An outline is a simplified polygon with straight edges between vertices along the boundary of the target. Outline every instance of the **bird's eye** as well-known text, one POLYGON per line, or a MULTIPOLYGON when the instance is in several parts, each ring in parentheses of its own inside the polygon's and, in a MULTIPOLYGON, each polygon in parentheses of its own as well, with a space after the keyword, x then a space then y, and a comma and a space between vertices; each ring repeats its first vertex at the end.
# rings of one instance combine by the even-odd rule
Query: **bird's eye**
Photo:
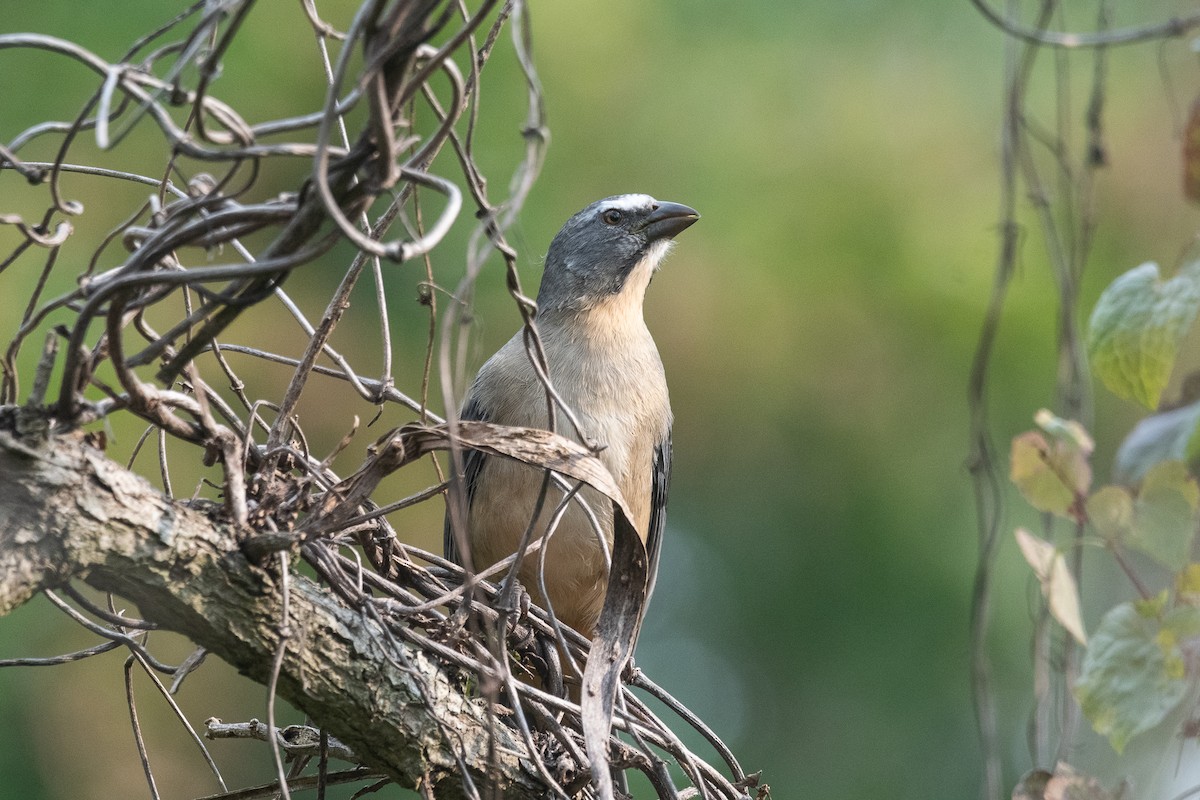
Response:
POLYGON ((622 214, 620 210, 616 209, 608 209, 602 213, 602 218, 605 223, 611 225, 617 225, 622 219, 622 214))

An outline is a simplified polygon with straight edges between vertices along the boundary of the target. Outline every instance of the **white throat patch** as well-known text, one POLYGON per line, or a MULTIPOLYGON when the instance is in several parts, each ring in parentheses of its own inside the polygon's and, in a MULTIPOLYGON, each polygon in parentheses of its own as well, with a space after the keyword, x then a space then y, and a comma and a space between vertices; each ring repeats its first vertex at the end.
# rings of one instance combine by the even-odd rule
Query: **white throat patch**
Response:
POLYGON ((651 244, 642 257, 627 276, 620 292, 605 299, 598 305, 607 309, 609 313, 618 318, 623 317, 641 319, 643 302, 647 288, 655 271, 674 244, 672 240, 660 240, 651 244))

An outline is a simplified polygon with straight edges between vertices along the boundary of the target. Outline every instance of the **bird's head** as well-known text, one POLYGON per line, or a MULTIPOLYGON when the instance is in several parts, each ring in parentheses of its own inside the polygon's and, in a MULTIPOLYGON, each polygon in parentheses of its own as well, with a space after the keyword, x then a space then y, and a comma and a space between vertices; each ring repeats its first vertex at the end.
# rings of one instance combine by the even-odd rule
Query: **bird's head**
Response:
POLYGON ((626 194, 597 201, 570 218, 554 238, 547 253, 544 272, 538 296, 539 309, 579 309, 595 306, 615 297, 635 292, 638 305, 653 273, 668 250, 674 237, 699 219, 699 214, 687 205, 657 200, 643 194, 626 194))

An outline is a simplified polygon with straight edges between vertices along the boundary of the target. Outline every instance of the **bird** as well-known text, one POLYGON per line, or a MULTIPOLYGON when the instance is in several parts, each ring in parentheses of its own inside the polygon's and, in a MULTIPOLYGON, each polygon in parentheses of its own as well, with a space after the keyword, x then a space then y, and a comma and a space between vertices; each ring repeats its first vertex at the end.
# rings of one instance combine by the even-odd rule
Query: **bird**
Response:
MULTIPOLYGON (((643 316, 643 300, 648 286, 678 234, 700 219, 695 209, 679 203, 660 201, 646 194, 623 194, 596 201, 569 218, 548 247, 536 302, 536 321, 552 384, 579 424, 577 431, 564 413, 556 413, 557 431, 592 447, 615 480, 632 514, 632 521, 648 552, 647 601, 657 572, 664 528, 672 457, 671 433, 673 418, 663 364, 643 316)), ((517 576, 535 601, 587 638, 593 637, 607 590, 606 553, 613 551, 612 503, 595 490, 585 486, 579 492, 588 509, 572 501, 545 545, 545 553, 527 551, 517 576)), ((465 537, 456 537, 447 512, 444 548, 447 559, 463 565, 459 542, 469 545, 470 564, 478 572, 513 554, 529 528, 531 544, 542 540, 563 491, 551 489, 536 522, 530 527, 544 479, 542 471, 505 458, 468 449, 463 456, 460 484, 466 496, 465 537)), ((459 419, 546 429, 549 423, 545 388, 530 359, 521 330, 482 365, 462 404, 459 419)))

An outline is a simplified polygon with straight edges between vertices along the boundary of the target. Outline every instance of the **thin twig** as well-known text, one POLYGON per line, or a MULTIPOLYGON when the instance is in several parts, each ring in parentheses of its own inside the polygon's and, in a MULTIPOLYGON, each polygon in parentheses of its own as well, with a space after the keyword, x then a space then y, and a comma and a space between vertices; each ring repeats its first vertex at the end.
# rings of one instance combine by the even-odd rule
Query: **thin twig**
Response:
MULTIPOLYGON (((364 448, 361 471, 346 479, 338 463, 354 457, 358 417, 399 417, 385 424, 443 424, 429 391, 440 380, 440 404, 452 419, 470 363, 472 292, 492 260, 521 317, 525 349, 543 386, 550 422, 580 439, 574 413, 553 386, 531 299, 523 287, 520 255, 506 240, 539 175, 549 139, 541 87, 533 62, 530 12, 523 0, 427 0, 405 3, 364 0, 342 35, 311 0, 296 9, 311 32, 327 83, 323 102, 265 120, 223 97, 233 53, 256 2, 199 2, 131 43, 114 62, 75 43, 39 34, 0 34, 0 49, 36 50, 89 72, 87 100, 63 110, 60 121, 35 120, 0 148, 0 167, 21 174, 43 193, 42 213, 0 216, 20 236, 0 268, 37 256, 38 281, 4 357, 0 402, 17 403, 26 366, 21 344, 39 334, 66 350, 34 379, 38 417, 53 433, 132 414, 150 424, 144 436, 108 445, 159 481, 170 499, 179 480, 197 481, 190 504, 236 530, 241 553, 274 579, 283 603, 266 678, 268 726, 275 722, 276 690, 295 642, 289 597, 293 569, 309 570, 338 601, 359 611, 385 659, 416 678, 407 648, 415 648, 461 683, 466 704, 485 698, 496 733, 512 724, 525 769, 559 797, 589 792, 580 706, 561 691, 583 670, 590 643, 530 600, 515 578, 530 558, 543 562, 547 540, 571 503, 582 509, 599 538, 604 530, 576 480, 546 470, 542 504, 553 519, 545 531, 531 522, 523 551, 474 574, 399 538, 408 510, 446 493, 443 465, 434 453, 384 470, 379 445, 364 448), (480 124, 493 109, 481 89, 490 57, 505 48, 506 27, 525 91, 526 115, 517 159, 500 200, 493 200, 476 149, 480 124), (161 141, 163 156, 125 171, 80 162, 87 133, 103 146, 128 149, 134 130, 161 141), (66 192, 83 182, 143 188, 103 231, 89 230, 90 212, 66 192), (424 337, 406 342, 404 326, 392 325, 398 279, 420 279, 424 337), (378 478, 369 491, 353 494, 354 478, 367 472, 378 478), (371 269, 371 301, 359 303, 362 271, 371 269), (43 293, 64 277, 70 289, 48 300, 43 293), (56 154, 48 161, 23 159, 37 146, 56 154), (136 458, 153 434, 157 459, 136 458), (430 465, 431 473, 397 472, 412 462, 430 465), (535 675, 559 695, 523 682, 535 675)), ((740 797, 741 767, 699 719, 657 689, 676 722, 699 730, 726 762, 727 777, 695 756, 669 727, 630 694, 614 717, 613 768, 645 772, 659 796, 740 797)), ((128 674, 133 662, 176 678, 165 698, 204 657, 202 648, 176 669, 153 659, 138 621, 70 592, 97 623, 49 592, 50 601, 107 642, 74 654, 0 661, 0 666, 60 664, 123 647, 135 654, 126 667, 130 712, 148 780, 154 786, 128 674)), ((273 736, 274 784, 223 793, 222 798, 265 796, 377 777, 362 771, 330 774, 325 759, 338 751, 320 727, 319 745, 287 765, 273 736)), ((503 791, 483 764, 472 764, 454 727, 438 722, 466 797, 482 800, 503 791)), ((462 532, 460 498, 450 497, 452 527, 462 532)), ((451 438, 451 470, 461 471, 461 442, 451 438)), ((442 701, 422 683, 427 710, 442 701)), ((505 756, 494 736, 487 758, 505 756)))

